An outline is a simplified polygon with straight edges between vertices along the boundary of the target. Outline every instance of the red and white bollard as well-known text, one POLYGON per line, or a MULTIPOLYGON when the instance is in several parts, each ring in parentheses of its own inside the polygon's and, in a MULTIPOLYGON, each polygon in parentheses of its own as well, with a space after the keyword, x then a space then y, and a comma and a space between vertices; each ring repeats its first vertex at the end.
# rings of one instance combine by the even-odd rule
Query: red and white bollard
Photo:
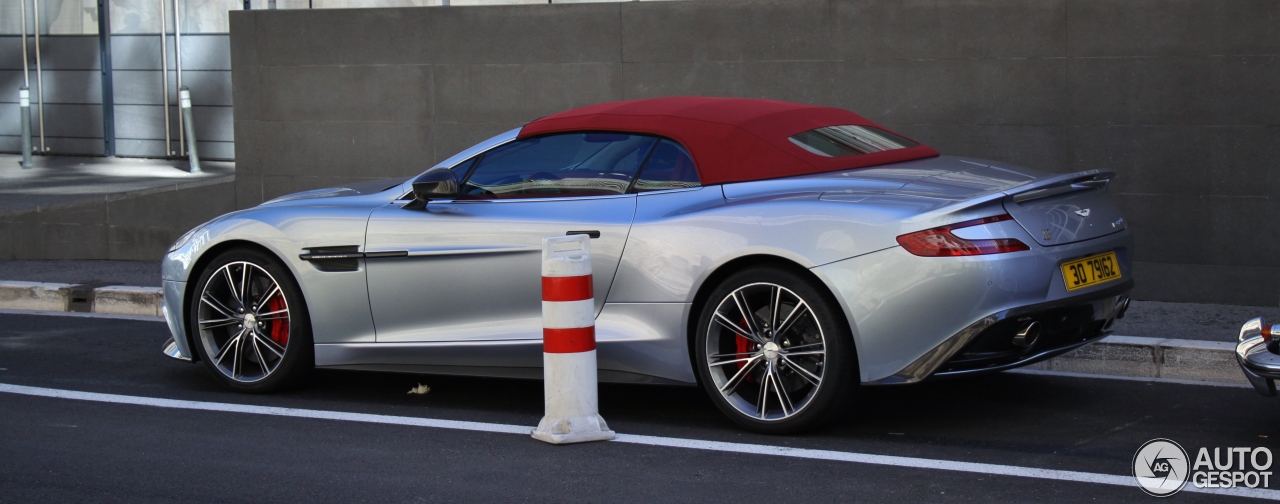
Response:
POLYGON ((542 282, 543 315, 545 415, 532 433, 533 438, 555 444, 561 444, 614 439, 614 435, 598 412, 597 367, 594 320, 594 306, 589 238, 585 235, 572 235, 543 239, 542 282))

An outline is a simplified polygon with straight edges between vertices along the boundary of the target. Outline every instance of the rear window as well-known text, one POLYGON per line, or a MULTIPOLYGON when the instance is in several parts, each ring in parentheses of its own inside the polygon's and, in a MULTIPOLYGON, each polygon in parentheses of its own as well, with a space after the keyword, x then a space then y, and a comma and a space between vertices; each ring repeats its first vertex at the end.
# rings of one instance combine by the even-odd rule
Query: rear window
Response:
POLYGON ((844 157, 915 147, 920 144, 874 126, 845 125, 819 128, 803 132, 790 137, 791 142, 812 153, 826 157, 844 157))

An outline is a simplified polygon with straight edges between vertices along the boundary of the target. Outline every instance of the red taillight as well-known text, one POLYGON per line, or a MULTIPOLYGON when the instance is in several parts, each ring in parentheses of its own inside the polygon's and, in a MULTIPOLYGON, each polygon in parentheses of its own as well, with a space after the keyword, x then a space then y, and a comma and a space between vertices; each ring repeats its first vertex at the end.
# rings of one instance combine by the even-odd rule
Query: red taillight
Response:
POLYGON ((935 257, 945 257, 978 255, 1025 251, 1030 249, 1027 245, 1016 239, 1008 238, 981 240, 966 240, 951 234, 952 230, 1013 219, 1009 214, 995 216, 972 220, 898 236, 896 241, 905 249, 916 256, 935 257))

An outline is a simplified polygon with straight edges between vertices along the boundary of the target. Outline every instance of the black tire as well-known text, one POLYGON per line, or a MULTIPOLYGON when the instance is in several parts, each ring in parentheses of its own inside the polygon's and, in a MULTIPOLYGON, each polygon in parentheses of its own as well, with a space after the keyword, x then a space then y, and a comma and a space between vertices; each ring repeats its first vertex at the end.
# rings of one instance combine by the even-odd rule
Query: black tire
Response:
POLYGON ((267 393, 281 390, 303 383, 314 367, 314 350, 308 310, 300 289, 289 270, 272 255, 251 249, 234 249, 216 256, 201 273, 187 311, 193 346, 207 369, 220 383, 235 390, 251 393, 267 393), (274 293, 273 286, 279 286, 279 293, 274 293))
POLYGON ((719 284, 702 305, 694 342, 694 365, 703 387, 717 407, 734 422, 752 431, 770 434, 790 434, 816 428, 842 416, 854 401, 859 379, 859 371, 851 331, 835 299, 825 287, 804 273, 773 266, 755 266, 734 273, 719 284), (746 311, 757 315, 753 327, 745 327, 749 320, 737 306, 746 303, 746 311))

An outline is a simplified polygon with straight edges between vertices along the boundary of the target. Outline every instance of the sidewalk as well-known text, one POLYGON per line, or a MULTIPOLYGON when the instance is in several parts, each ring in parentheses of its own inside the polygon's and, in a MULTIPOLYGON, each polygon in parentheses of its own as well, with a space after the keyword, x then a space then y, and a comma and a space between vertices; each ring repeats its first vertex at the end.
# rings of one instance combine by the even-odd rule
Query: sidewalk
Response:
MULTIPOLYGON (((1143 301, 1133 301, 1125 317, 1113 326, 1113 336, 1065 355, 1026 367, 1022 371, 1098 377, 1201 382, 1242 386, 1247 383, 1235 360, 1234 349, 1240 326, 1248 319, 1261 316, 1269 320, 1280 320, 1280 311, 1276 306, 1259 307, 1143 301)), ((157 317, 161 315, 161 301, 159 263, 151 261, 69 261, 0 261, 0 310, 89 311, 98 313, 157 317), (76 286, 89 283, 111 286, 94 288, 89 292, 76 286)))
POLYGON ((32 170, 20 168, 21 155, 0 153, 0 215, 4 215, 64 207, 87 201, 99 201, 110 195, 133 194, 143 191, 230 181, 234 178, 234 162, 201 162, 203 174, 191 174, 186 160, 85 157, 56 157, 34 156, 32 170))
POLYGON ((0 153, 0 259, 159 260, 173 241, 189 229, 212 218, 236 209, 235 164, 227 162, 208 162, 203 164, 203 174, 190 174, 186 160, 85 157, 35 157, 33 169, 21 169, 19 155, 0 153))
POLYGON ((161 287, 160 261, 67 260, 0 260, 0 283, 12 281, 60 283, 65 284, 81 284, 99 282, 125 286, 161 287))

